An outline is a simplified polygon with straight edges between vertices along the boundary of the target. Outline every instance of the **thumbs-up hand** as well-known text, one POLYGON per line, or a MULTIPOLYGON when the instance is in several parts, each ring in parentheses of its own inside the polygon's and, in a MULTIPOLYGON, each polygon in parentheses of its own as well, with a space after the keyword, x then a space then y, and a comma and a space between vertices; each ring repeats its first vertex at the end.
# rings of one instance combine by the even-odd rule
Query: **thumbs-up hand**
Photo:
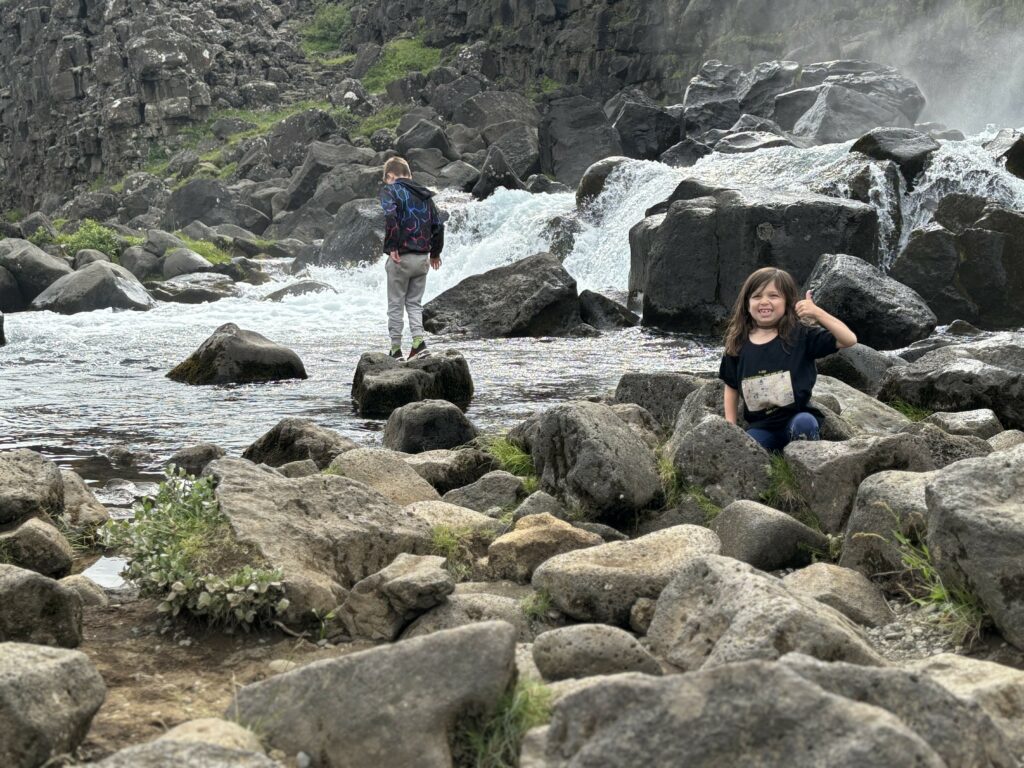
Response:
POLYGON ((805 298, 797 302, 795 306, 795 311, 798 317, 816 320, 819 309, 813 300, 811 291, 808 290, 805 295, 805 298))

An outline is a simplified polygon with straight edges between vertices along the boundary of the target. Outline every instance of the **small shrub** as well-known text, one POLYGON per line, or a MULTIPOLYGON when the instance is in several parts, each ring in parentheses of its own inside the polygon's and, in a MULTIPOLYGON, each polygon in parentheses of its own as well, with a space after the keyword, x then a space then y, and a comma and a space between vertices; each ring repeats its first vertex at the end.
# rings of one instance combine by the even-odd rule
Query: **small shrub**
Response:
POLYGON ((190 249, 207 259, 212 264, 218 264, 229 263, 231 259, 230 255, 214 244, 207 241, 196 240, 186 236, 179 232, 175 235, 190 249))
POLYGON ((367 73, 363 80, 364 87, 369 91, 375 93, 383 92, 388 83, 404 76, 413 71, 417 71, 427 74, 440 64, 441 50, 427 46, 419 38, 403 38, 390 41, 385 45, 377 62, 367 73))
POLYGON ((470 718, 458 724, 454 738, 453 752, 455 756, 455 764, 461 768, 515 768, 518 764, 518 757, 523 736, 529 729, 546 724, 550 720, 552 692, 540 682, 520 679, 512 690, 506 693, 500 702, 496 712, 490 716, 470 718))
POLYGON ((431 553, 446 558, 445 567, 457 581, 464 581, 472 574, 475 558, 471 546, 475 534, 470 528, 462 527, 454 527, 442 524, 433 527, 431 531, 431 553))
POLYGON ((534 475, 531 475, 523 477, 523 487, 526 494, 530 495, 539 490, 539 479, 534 475))
POLYGON ((22 220, 25 216, 24 212, 20 209, 12 209, 5 211, 2 215, 2 219, 8 223, 15 224, 22 220))
POLYGON ((237 540, 216 501, 211 478, 198 479, 169 470, 156 495, 135 506, 135 521, 109 521, 100 532, 104 544, 119 550, 129 561, 122 577, 138 585, 142 595, 160 598, 158 610, 176 616, 183 611, 212 625, 246 629, 273 619, 288 608, 281 581, 283 576, 280 571, 266 568, 252 547, 237 540))
POLYGON ((310 23, 303 28, 300 33, 303 41, 302 46, 307 55, 317 55, 340 48, 348 37, 352 27, 349 3, 345 2, 320 2, 317 7, 310 23))
POLYGON ((919 422, 930 416, 933 412, 927 409, 913 405, 901 399, 896 399, 887 404, 896 410, 913 422, 919 422))
POLYGON ((31 243, 41 248, 46 245, 50 245, 56 242, 56 240, 47 230, 42 227, 38 227, 34 233, 30 234, 27 238, 31 243))
MULTIPOLYGON (((66 252, 72 255, 83 249, 93 249, 104 253, 112 259, 116 260, 125 240, 113 230, 100 224, 94 220, 86 219, 81 224, 75 233, 68 235, 58 235, 57 242, 65 248, 66 252)), ((140 237, 138 243, 143 242, 140 237)))
POLYGON ((524 598, 520 602, 521 609, 526 618, 532 621, 538 621, 544 619, 552 609, 552 600, 549 592, 545 589, 541 589, 524 598))

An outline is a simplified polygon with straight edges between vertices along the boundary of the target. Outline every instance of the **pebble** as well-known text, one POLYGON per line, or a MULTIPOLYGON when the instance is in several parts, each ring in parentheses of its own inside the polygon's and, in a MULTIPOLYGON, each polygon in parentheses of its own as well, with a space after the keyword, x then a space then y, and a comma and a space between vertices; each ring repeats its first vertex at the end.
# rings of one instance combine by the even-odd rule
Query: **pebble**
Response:
POLYGON ((299 752, 296 756, 296 768, 309 768, 312 764, 312 759, 307 753, 303 752, 299 752))

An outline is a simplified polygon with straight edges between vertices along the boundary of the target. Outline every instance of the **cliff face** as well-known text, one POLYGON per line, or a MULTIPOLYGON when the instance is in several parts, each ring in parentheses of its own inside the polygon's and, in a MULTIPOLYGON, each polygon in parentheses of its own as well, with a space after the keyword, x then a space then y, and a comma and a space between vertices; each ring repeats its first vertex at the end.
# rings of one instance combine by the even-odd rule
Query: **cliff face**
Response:
POLYGON ((278 101, 290 87, 302 90, 302 54, 277 31, 290 9, 261 0, 221 0, 199 3, 164 0, 23 0, 0 3, 0 178, 0 207, 34 209, 78 184, 103 176, 115 179, 142 164, 181 129, 206 116, 212 106, 253 106, 278 101))

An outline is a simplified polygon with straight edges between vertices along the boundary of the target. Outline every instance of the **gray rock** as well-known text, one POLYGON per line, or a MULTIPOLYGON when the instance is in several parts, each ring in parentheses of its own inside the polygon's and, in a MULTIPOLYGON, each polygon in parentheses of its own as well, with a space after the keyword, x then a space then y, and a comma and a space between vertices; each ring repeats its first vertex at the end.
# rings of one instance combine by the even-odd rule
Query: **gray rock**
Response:
POLYGON ((198 742, 159 739, 150 743, 129 747, 119 751, 96 764, 96 768, 162 768, 173 765, 202 766, 206 768, 282 768, 282 764, 261 753, 198 742))
POLYGON ((986 712, 976 704, 949 691, 927 675, 896 668, 870 668, 836 661, 828 663, 797 653, 791 653, 782 658, 780 666, 793 671, 831 694, 884 709, 898 718, 940 755, 946 766, 964 768, 975 766, 1010 768, 1017 763, 1003 735, 986 712))
POLYGON ((78 574, 62 578, 58 581, 62 586, 75 592, 81 600, 83 607, 94 606, 105 607, 109 605, 109 599, 103 588, 84 575, 78 574))
POLYGON ((120 264, 141 281, 162 273, 159 257, 140 246, 132 246, 124 250, 120 257, 120 264))
POLYGON ((535 588, 547 590, 555 606, 565 614, 581 622, 596 622, 628 627, 632 607, 639 598, 657 598, 664 588, 690 559, 719 551, 719 540, 713 532, 696 526, 681 525, 622 542, 615 542, 562 554, 548 560, 534 571, 532 583, 535 588))
POLYGON ((495 578, 528 583, 537 567, 552 557, 564 553, 605 543, 601 536, 585 531, 545 513, 525 516, 517 521, 512 530, 496 538, 488 547, 488 567, 495 578))
POLYGON ((110 262, 111 260, 107 254, 94 249, 82 249, 75 253, 73 264, 73 268, 77 270, 91 263, 98 261, 110 262))
POLYGON ((686 674, 656 678, 635 674, 613 676, 569 694, 555 704, 547 732, 544 768, 565 768, 590 762, 606 768, 630 768, 641 765, 684 765, 690 768, 743 765, 759 768, 862 768, 867 765, 939 768, 947 764, 901 720, 879 708, 831 694, 781 665, 752 661, 686 674))
POLYGON ((401 507, 419 501, 436 501, 441 499, 438 493, 409 466, 404 462, 401 454, 388 450, 369 448, 356 448, 337 455, 328 468, 329 473, 343 476, 365 484, 401 507))
POLYGON ((964 588, 976 597, 1005 638, 1019 648, 1024 648, 1024 565, 1019 555, 1024 542, 1024 516, 1020 515, 1024 469, 1024 445, 986 457, 958 462, 937 473, 926 486, 928 513, 927 541, 937 570, 947 588, 964 588))
POLYGON ((482 131, 486 127, 513 120, 519 120, 536 127, 540 119, 532 102, 521 94, 503 91, 492 90, 480 93, 465 100, 453 113, 453 121, 482 131))
POLYGON ((76 648, 82 641, 82 602, 77 594, 54 580, 37 573, 10 565, 0 564, 0 642, 20 642, 76 648))
POLYGON ((661 668, 657 661, 632 635, 621 629, 601 624, 581 624, 552 630, 538 635, 532 646, 533 659, 545 680, 551 681, 600 675, 610 675, 623 672, 635 672, 656 676, 661 675, 661 668))
POLYGON ((406 506, 404 510, 424 521, 430 530, 435 533, 438 528, 446 528, 452 531, 464 533, 467 545, 475 556, 482 556, 493 539, 505 531, 506 526, 498 520, 470 509, 441 501, 420 501, 406 506))
POLYGON ((167 252, 162 261, 162 272, 165 279, 176 277, 182 275, 206 271, 213 267, 211 263, 201 255, 187 248, 176 248, 167 252))
POLYGON ((72 754, 84 739, 95 714, 105 699, 106 689, 102 679, 86 655, 80 652, 7 641, 0 652, 0 763, 11 768, 37 768, 62 755, 72 754))
POLYGON ((713 149, 707 145, 695 139, 688 137, 670 147, 658 158, 660 162, 675 168, 683 168, 692 167, 702 158, 712 153, 713 149))
POLYGON ((714 148, 716 152, 724 154, 737 154, 754 152, 763 149, 778 147, 794 146, 792 142, 787 138, 771 132, 761 131, 741 131, 727 134, 715 143, 714 148))
POLYGON ((573 96, 554 100, 550 103, 539 128, 539 132, 542 172, 553 174, 558 180, 575 188, 585 172, 593 163, 606 157, 623 155, 622 146, 617 132, 604 113, 599 104, 583 96, 573 96))
POLYGON ((630 403, 612 404, 612 411, 639 436, 650 449, 655 450, 662 444, 662 430, 660 425, 648 411, 637 404, 630 403))
POLYGON ((622 152, 628 157, 646 160, 654 160, 676 143, 680 136, 680 122, 671 116, 667 111, 660 107, 635 101, 626 101, 613 116, 613 127, 620 137, 622 152))
POLYGON ((656 460, 652 451, 608 406, 586 402, 575 402, 553 407, 542 414, 531 452, 543 490, 577 503, 595 519, 615 520, 628 516, 653 504, 662 495, 656 460))
POLYGON ((314 663, 241 689, 228 709, 229 715, 258 729, 270 745, 292 755, 300 751, 321 757, 320 764, 327 768, 393 765, 450 765, 449 732, 460 715, 470 709, 487 711, 494 707, 514 677, 515 635, 513 627, 499 622, 490 622, 314 663), (313 691, 334 691, 331 696, 310 696, 313 691), (340 717, 349 725, 345 728, 333 727, 340 717), (419 705, 410 710, 403 702, 418 701, 419 705))
POLYGON ((290 462, 308 459, 313 460, 318 468, 326 469, 337 455, 359 447, 355 442, 335 431, 320 426, 311 420, 290 417, 279 422, 272 429, 246 448, 242 455, 244 459, 274 467, 278 467, 290 462))
POLYGON ((74 553, 70 544, 61 532, 50 523, 38 518, 30 518, 11 530, 0 532, 0 561, 53 578, 59 578, 70 574, 74 553))
POLYGON ((242 329, 232 323, 227 323, 217 328, 211 336, 191 355, 167 374, 169 379, 192 385, 200 385, 260 382, 287 379, 304 379, 308 378, 302 362, 294 351, 273 342, 256 332, 242 329))
POLYGON ((446 602, 416 619, 401 635, 402 641, 458 628, 478 625, 482 622, 500 621, 514 627, 517 643, 531 643, 538 632, 550 628, 546 625, 536 629, 526 615, 523 605, 524 596, 501 594, 502 588, 492 589, 488 583, 483 585, 484 589, 470 592, 461 591, 466 585, 460 584, 446 602))
POLYGON ((922 453, 930 456, 932 464, 937 469, 967 458, 975 458, 987 455, 993 451, 990 444, 978 437, 951 434, 931 423, 922 422, 910 423, 901 431, 915 436, 921 445, 922 453))
POLYGON ((277 290, 264 297, 265 300, 274 301, 282 301, 284 298, 328 291, 332 293, 337 293, 336 289, 327 284, 312 280, 301 280, 301 281, 277 290))
POLYGON ((125 268, 108 262, 94 262, 55 281, 32 301, 31 309, 48 310, 64 314, 71 314, 105 308, 139 310, 147 310, 155 306, 155 302, 135 276, 125 268))
POLYGON ((896 533, 918 543, 924 540, 928 515, 924 488, 935 472, 882 471, 871 475, 863 480, 857 490, 853 508, 846 527, 839 565, 859 571, 865 575, 877 579, 885 573, 884 583, 894 585, 897 576, 904 568, 897 542, 896 533))
POLYGON ((513 120, 490 126, 484 130, 484 138, 490 146, 497 147, 501 152, 509 170, 520 180, 540 171, 540 158, 538 132, 536 127, 520 120, 513 120))
POLYGON ((458 160, 444 166, 436 179, 441 186, 454 188, 463 192, 471 192, 480 178, 480 171, 468 163, 458 160))
POLYGON ((883 663, 853 623, 832 608, 788 589, 776 579, 736 560, 718 555, 701 555, 682 563, 660 595, 648 635, 652 652, 674 666, 685 671, 756 659, 775 660, 786 652, 796 651, 827 660, 844 660, 863 665, 879 665, 883 663))
POLYGON ((883 626, 893 620, 893 614, 877 586, 873 584, 862 574, 857 571, 823 562, 819 562, 789 574, 783 578, 783 584, 793 592, 810 597, 832 607, 859 625, 873 627, 883 626))
POLYGON ((1002 451, 1010 449, 1017 445, 1024 444, 1024 431, 1016 429, 1012 429, 1003 431, 996 435, 987 439, 994 451, 1002 451))
POLYGON ((455 350, 445 350, 441 354, 420 355, 408 361, 395 360, 385 353, 364 353, 359 359, 352 383, 352 399, 360 416, 387 417, 397 408, 409 403, 430 399, 444 399, 462 408, 468 407, 473 397, 474 387, 468 364, 463 356, 455 350))
POLYGON ((37 516, 45 518, 59 515, 64 509, 64 485, 57 465, 40 454, 26 448, 0 452, 0 525, 20 522, 30 517, 37 516))
MULTIPOLYGON (((146 237, 142 247, 148 252, 158 257, 163 257, 167 252, 182 248, 187 248, 185 242, 175 235, 160 229, 148 229, 146 232, 146 237)), ((203 231, 204 236, 209 233, 203 231)), ((193 234, 200 234, 198 231, 193 234)))
POLYGON ((514 515, 515 521, 530 515, 547 514, 561 520, 567 520, 568 512, 562 504, 556 498, 545 492, 538 490, 528 496, 516 509, 514 515))
POLYGON ((1002 427, 995 413, 990 409, 976 409, 976 410, 952 413, 944 412, 934 413, 924 419, 925 423, 934 424, 950 434, 976 437, 987 440, 1002 431, 1002 427))
POLYGON ((690 374, 664 371, 651 373, 627 373, 622 376, 617 386, 614 398, 616 403, 636 403, 651 413, 665 429, 672 429, 682 403, 690 393, 707 382, 702 378, 690 374))
POLYGON ((840 418, 860 432, 871 435, 884 435, 898 433, 911 424, 910 420, 897 410, 873 397, 831 376, 819 375, 814 390, 816 399, 825 396, 834 398, 839 405, 840 418))
POLYGON ((575 281, 566 271, 557 258, 549 254, 537 254, 507 266, 469 277, 424 305, 424 327, 434 333, 449 333, 459 330, 486 338, 530 336, 568 336, 580 323, 579 304, 575 281))
POLYGON ((502 470, 493 470, 469 485, 451 490, 444 494, 443 501, 480 512, 485 512, 493 508, 510 509, 518 504, 526 495, 525 487, 522 478, 502 470))
POLYGON ((409 622, 443 602, 455 587, 453 577, 444 567, 444 558, 437 556, 417 556, 402 553, 386 568, 356 583, 336 613, 351 637, 375 640, 393 641, 409 622))
POLYGON ((8 272, 16 285, 20 305, 8 303, 0 309, 4 311, 18 311, 31 302, 52 284, 61 278, 72 273, 72 268, 65 262, 47 253, 26 240, 12 238, 0 240, 0 267, 8 272))
POLYGON ((290 478, 309 477, 317 474, 321 471, 315 462, 310 459, 306 459, 288 462, 277 467, 278 472, 285 477, 290 478))
POLYGON ((497 462, 487 453, 474 449, 466 449, 457 450, 431 450, 404 457, 404 461, 441 494, 471 484, 498 467, 497 462))
POLYGON ((216 496, 222 513, 227 517, 236 536, 250 545, 255 557, 284 573, 283 586, 290 604, 282 619, 299 624, 311 620, 314 610, 324 615, 342 603, 350 587, 363 578, 382 569, 400 553, 426 554, 431 546, 428 525, 367 486, 344 477, 325 475, 290 479, 241 459, 220 459, 211 463, 203 473, 217 480, 216 496))
POLYGON ((886 370, 901 361, 893 356, 878 351, 864 344, 859 343, 817 361, 818 374, 835 378, 873 397, 877 394, 886 370))
POLYGON ((716 504, 723 507, 739 499, 758 499, 769 488, 771 463, 768 453, 742 429, 718 416, 707 416, 701 422, 681 436, 673 435, 670 456, 678 481, 686 486, 696 486, 716 504))
POLYGON ((639 319, 626 307, 600 294, 585 289, 579 295, 581 320, 599 330, 615 330, 623 328, 634 327, 639 324, 639 319))
POLYGON ((878 160, 891 160, 897 164, 908 184, 912 186, 916 177, 923 172, 931 155, 940 148, 939 143, 925 134, 909 128, 875 128, 857 140, 850 149, 851 152, 858 152, 878 160))
POLYGON ((85 532, 91 535, 100 526, 110 519, 110 512, 96 498, 92 492, 85 484, 81 477, 71 470, 60 470, 61 477, 64 489, 64 506, 63 513, 59 518, 64 526, 72 530, 85 532))
POLYGON ((817 88, 817 98, 811 107, 797 121, 792 130, 792 134, 823 144, 844 142, 858 137, 878 126, 892 126, 900 128, 911 128, 913 123, 897 105, 886 102, 837 83, 827 83, 817 88))
POLYGON ((922 442, 912 435, 901 434, 882 437, 857 437, 840 443, 797 441, 786 446, 783 453, 796 481, 802 499, 815 514, 825 532, 836 533, 843 531, 860 483, 869 475, 886 470, 926 471, 934 468, 933 459, 923 448, 922 442))
POLYGON ((408 453, 417 453, 439 449, 450 449, 467 443, 477 436, 477 430, 458 407, 445 400, 426 400, 401 406, 391 413, 386 424, 383 436, 384 447, 408 453))
POLYGON ((200 443, 195 445, 183 448, 174 453, 168 460, 167 466, 174 466, 184 470, 188 475, 199 476, 203 470, 210 462, 223 457, 225 453, 224 449, 212 443, 200 443))
POLYGON ((857 335, 859 341, 877 349, 892 349, 906 346, 931 334, 937 323, 935 315, 916 292, 882 273, 880 269, 856 257, 843 254, 823 254, 805 284, 805 289, 811 291, 815 303, 843 320, 857 335))
POLYGON ((807 527, 789 515, 754 501, 734 501, 723 509, 710 525, 721 541, 721 554, 744 562, 764 571, 776 570, 784 567, 804 565, 810 562, 815 553, 828 554, 828 540, 824 535, 807 527))
POLYGON ((323 236, 324 240, 317 255, 317 263, 326 266, 337 266, 356 265, 362 262, 373 263, 380 259, 383 252, 384 234, 384 216, 378 200, 372 200, 360 198, 346 202, 338 208, 323 236))
POLYGON ((173 191, 167 201, 164 213, 160 223, 163 230, 172 231, 180 229, 195 221, 200 221, 210 226, 225 223, 235 223, 236 215, 235 211, 237 203, 234 195, 224 183, 213 179, 192 179, 173 191))

